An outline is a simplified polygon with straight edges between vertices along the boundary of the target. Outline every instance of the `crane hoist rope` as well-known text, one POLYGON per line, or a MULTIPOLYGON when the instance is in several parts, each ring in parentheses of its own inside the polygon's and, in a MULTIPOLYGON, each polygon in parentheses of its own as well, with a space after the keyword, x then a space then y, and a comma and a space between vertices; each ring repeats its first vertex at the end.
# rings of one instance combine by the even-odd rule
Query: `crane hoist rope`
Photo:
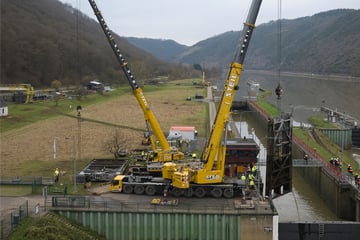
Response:
POLYGON ((278 16, 278 22, 277 27, 278 35, 277 33, 278 38, 277 51, 277 65, 278 63, 277 70, 278 84, 275 90, 275 93, 277 97, 278 103, 278 108, 281 109, 281 99, 283 92, 283 90, 281 84, 281 66, 282 56, 281 52, 282 48, 282 6, 282 0, 278 0, 277 10, 278 16))

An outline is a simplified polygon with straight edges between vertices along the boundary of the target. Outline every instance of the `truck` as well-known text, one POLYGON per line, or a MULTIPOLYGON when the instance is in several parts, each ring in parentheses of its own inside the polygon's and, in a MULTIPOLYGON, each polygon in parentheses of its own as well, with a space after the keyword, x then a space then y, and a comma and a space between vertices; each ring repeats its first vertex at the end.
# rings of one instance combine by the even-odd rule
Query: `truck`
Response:
POLYGON ((117 44, 96 3, 95 0, 88 0, 102 29, 128 81, 128 82, 132 89, 133 93, 137 100, 144 114, 145 121, 147 130, 144 134, 144 138, 142 141, 143 144, 147 144, 150 143, 152 150, 152 157, 151 161, 155 163, 151 168, 152 170, 157 171, 155 170, 161 171, 161 164, 157 164, 160 163, 181 160, 184 158, 184 154, 175 147, 170 146, 161 128, 159 123, 154 114, 150 106, 149 102, 144 95, 142 88, 138 85, 136 80, 126 61, 117 44), (158 149, 156 142, 158 142, 160 146, 158 149))
POLYGON ((226 138, 225 130, 229 121, 231 111, 231 107, 239 83, 245 57, 255 25, 255 23, 262 0, 253 0, 245 23, 242 31, 240 40, 235 54, 234 59, 230 65, 228 74, 225 82, 221 99, 218 107, 216 116, 212 128, 211 133, 200 158, 187 163, 173 162, 168 162, 163 164, 161 177, 126 175, 120 175, 115 177, 111 183, 110 190, 113 192, 119 192, 151 195, 160 194, 178 196, 192 197, 193 196, 201 198, 206 196, 231 198, 238 192, 243 192, 245 185, 242 180, 236 179, 225 178, 224 172, 225 168, 226 138))

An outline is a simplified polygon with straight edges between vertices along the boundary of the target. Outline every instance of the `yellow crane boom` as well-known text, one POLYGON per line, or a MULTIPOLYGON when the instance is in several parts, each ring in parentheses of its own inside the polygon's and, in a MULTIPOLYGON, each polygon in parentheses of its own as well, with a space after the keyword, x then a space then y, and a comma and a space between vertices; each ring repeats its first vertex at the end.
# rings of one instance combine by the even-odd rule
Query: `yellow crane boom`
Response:
POLYGON ((131 71, 112 34, 103 17, 94 0, 89 0, 89 2, 111 47, 125 75, 142 110, 144 114, 146 125, 150 134, 150 140, 152 148, 154 152, 154 162, 167 162, 175 160, 180 160, 184 158, 184 154, 176 148, 170 146, 149 104, 149 103, 145 97, 141 88, 137 83, 135 78, 131 71), (162 149, 157 149, 153 135, 150 133, 154 134, 162 149))
POLYGON ((202 184, 210 184, 223 183, 224 179, 226 140, 222 140, 226 135, 224 131, 229 120, 231 112, 231 108, 239 83, 245 57, 250 41, 262 0, 253 0, 249 11, 248 16, 243 28, 241 37, 233 60, 230 66, 224 88, 210 136, 200 159, 202 166, 197 165, 193 166, 182 166, 178 164, 165 164, 163 171, 163 177, 172 180, 172 186, 179 188, 189 188, 191 183, 202 184))

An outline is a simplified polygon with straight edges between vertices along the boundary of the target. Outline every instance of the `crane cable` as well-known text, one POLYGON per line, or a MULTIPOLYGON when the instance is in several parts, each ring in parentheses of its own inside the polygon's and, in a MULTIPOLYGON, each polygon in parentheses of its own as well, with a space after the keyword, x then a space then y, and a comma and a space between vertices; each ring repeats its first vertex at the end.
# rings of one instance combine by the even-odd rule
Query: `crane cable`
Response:
POLYGON ((281 98, 283 91, 282 87, 281 86, 281 64, 282 58, 281 54, 282 44, 282 0, 278 0, 278 10, 277 8, 278 18, 278 30, 277 28, 278 33, 278 37, 277 41, 278 43, 277 52, 278 64, 277 69, 278 85, 275 90, 276 96, 277 94, 278 105, 278 109, 281 109, 281 98))
MULTIPOLYGON (((278 81, 278 85, 275 91, 277 95, 278 103, 278 109, 281 109, 281 98, 283 91, 282 87, 281 86, 281 65, 282 57, 281 53, 282 47, 282 0, 278 0, 278 11, 277 9, 278 15, 278 47, 277 51, 278 59, 278 66, 277 73, 278 81)), ((300 215, 299 208, 296 196, 296 195, 293 190, 292 192, 292 196, 293 195, 299 222, 300 220, 300 215)))
POLYGON ((75 32, 76 38, 76 64, 77 72, 80 76, 80 34, 79 30, 80 14, 80 0, 76 0, 76 29, 75 27, 76 33, 75 32))
MULTIPOLYGON (((80 0, 77 0, 76 3, 76 51, 76 69, 78 77, 79 78, 81 82, 82 75, 81 77, 80 62, 80 53, 81 55, 80 46, 80 20, 80 0)), ((82 146, 81 121, 80 113, 78 110, 77 121, 77 135, 78 133, 77 142, 77 156, 76 156, 79 161, 82 157, 81 152, 82 151, 81 144, 82 146)), ((79 104, 78 108, 80 107, 81 110, 81 107, 79 104)), ((75 166, 74 168, 74 173, 75 171, 75 166)))

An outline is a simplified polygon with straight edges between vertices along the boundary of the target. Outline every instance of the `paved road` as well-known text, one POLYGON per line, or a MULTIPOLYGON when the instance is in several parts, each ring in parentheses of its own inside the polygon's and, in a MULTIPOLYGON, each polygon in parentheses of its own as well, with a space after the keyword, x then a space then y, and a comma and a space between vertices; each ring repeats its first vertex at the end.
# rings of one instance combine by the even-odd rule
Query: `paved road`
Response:
POLYGON ((28 207, 29 215, 34 215, 35 210, 35 206, 40 203, 40 206, 44 206, 44 197, 41 195, 27 195, 29 196, 11 197, 0 197, 0 214, 1 218, 6 215, 16 210, 19 210, 19 206, 20 206, 28 202, 28 207))

